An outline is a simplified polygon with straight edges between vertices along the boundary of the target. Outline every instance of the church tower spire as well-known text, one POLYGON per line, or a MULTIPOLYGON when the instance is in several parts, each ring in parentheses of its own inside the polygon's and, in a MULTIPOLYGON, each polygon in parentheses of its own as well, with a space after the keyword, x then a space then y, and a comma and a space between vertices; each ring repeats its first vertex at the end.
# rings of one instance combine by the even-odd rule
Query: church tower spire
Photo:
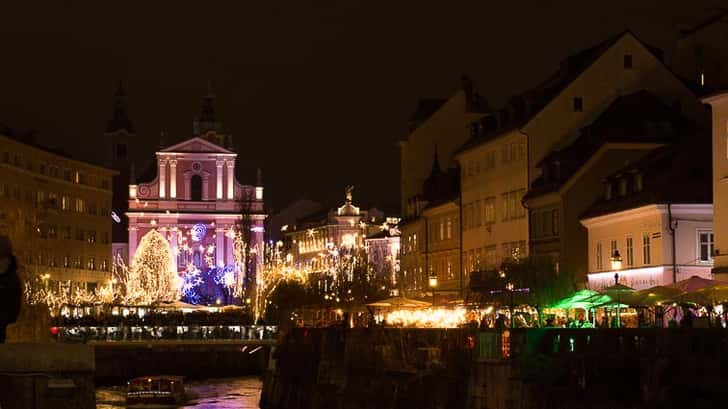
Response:
POLYGON ((106 132, 108 133, 112 133, 120 131, 125 131, 130 134, 134 133, 133 125, 128 115, 126 95, 122 81, 120 80, 117 85, 117 88, 114 95, 114 104, 111 118, 108 122, 106 132))
POLYGON ((212 82, 209 80, 207 94, 203 97, 201 107, 200 114, 193 120, 193 131, 194 135, 201 137, 219 145, 224 147, 225 138, 222 132, 222 123, 216 118, 215 107, 215 95, 213 91, 212 82))

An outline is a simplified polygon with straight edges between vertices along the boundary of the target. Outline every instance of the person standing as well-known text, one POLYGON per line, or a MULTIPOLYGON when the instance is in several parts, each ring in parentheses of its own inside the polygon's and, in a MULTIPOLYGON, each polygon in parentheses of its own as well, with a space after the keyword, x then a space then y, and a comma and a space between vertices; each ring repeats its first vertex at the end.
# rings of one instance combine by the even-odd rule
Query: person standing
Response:
POLYGON ((22 293, 19 279, 17 273, 17 266, 16 261, 12 253, 12 247, 9 239, 4 236, 0 236, 0 343, 4 343, 6 338, 6 329, 8 325, 16 322, 20 312, 21 300, 22 293))

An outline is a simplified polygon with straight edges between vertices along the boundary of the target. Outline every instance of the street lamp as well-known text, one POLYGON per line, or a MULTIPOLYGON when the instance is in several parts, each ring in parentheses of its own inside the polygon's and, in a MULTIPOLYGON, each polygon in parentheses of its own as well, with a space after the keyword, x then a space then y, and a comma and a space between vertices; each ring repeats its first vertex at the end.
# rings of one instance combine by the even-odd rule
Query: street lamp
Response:
POLYGON ((429 277, 428 283, 430 288, 432 289, 433 300, 432 304, 434 308, 435 302, 435 291, 438 284, 438 280, 436 275, 432 273, 429 277))
MULTIPOLYGON (((615 249, 615 250, 611 258, 610 258, 612 270, 616 272, 614 276, 615 280, 615 286, 619 284, 619 271, 622 267, 622 259, 619 251, 615 249)), ((621 328, 620 303, 620 298, 619 296, 620 292, 620 288, 616 288, 617 294, 617 328, 621 328)))
POLYGON ((611 258, 610 257, 611 266, 612 270, 617 271, 621 270, 622 266, 622 259, 620 254, 618 250, 615 250, 611 258))

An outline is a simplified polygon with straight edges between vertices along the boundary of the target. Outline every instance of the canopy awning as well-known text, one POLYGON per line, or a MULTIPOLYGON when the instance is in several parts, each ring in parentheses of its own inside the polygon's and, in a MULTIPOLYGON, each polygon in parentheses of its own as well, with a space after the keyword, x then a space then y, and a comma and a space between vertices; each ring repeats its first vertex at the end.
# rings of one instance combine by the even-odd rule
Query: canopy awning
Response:
POLYGON ((431 306, 432 304, 429 302, 415 300, 399 296, 401 297, 393 297, 385 299, 375 302, 367 304, 367 307, 380 308, 426 308, 431 306))
POLYGON ((723 282, 708 279, 697 276, 691 276, 690 278, 677 282, 668 286, 668 287, 678 289, 684 292, 690 292, 722 284, 728 284, 723 282))

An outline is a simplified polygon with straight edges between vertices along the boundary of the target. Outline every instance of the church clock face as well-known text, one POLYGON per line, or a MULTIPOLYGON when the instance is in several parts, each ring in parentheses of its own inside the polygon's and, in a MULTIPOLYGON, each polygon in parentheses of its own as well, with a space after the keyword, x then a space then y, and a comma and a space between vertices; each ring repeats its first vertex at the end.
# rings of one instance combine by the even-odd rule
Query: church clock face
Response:
POLYGON ((200 171, 202 167, 200 162, 194 162, 192 165, 192 167, 193 171, 198 172, 200 171))

